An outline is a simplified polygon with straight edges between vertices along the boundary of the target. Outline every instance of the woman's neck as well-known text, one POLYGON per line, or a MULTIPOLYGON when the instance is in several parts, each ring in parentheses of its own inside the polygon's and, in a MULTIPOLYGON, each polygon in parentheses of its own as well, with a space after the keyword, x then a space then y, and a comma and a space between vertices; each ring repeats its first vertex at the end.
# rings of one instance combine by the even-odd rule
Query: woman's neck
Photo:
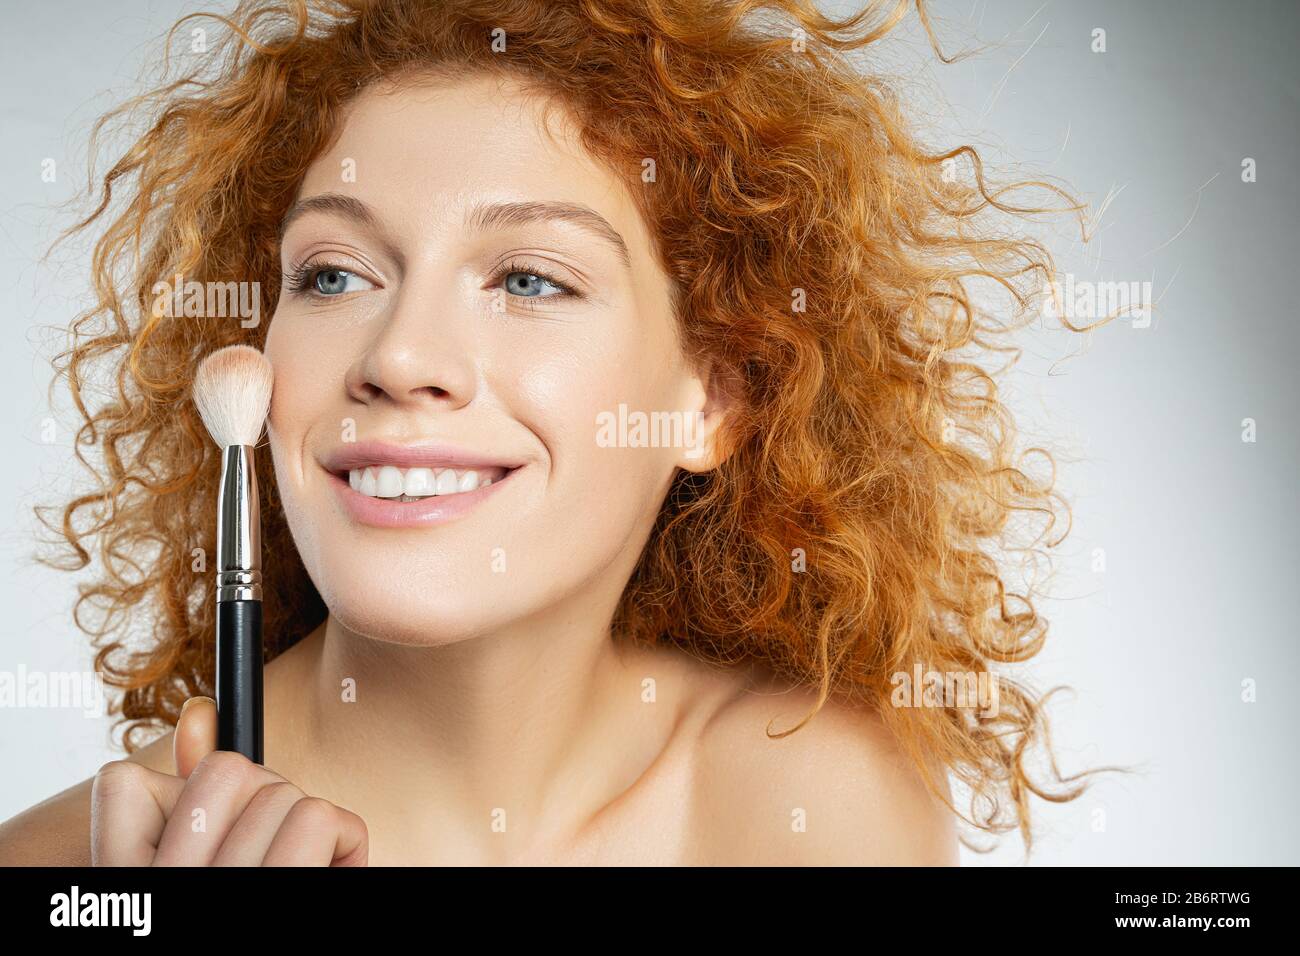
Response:
POLYGON ((606 628, 578 626, 559 614, 553 621, 531 621, 498 633, 432 646, 398 645, 352 633, 333 617, 267 668, 267 765, 310 794, 321 796, 358 813, 395 845, 374 847, 378 857, 504 862, 571 836, 634 784, 668 746, 684 712, 697 697, 688 684, 698 672, 676 654, 617 645, 606 628))

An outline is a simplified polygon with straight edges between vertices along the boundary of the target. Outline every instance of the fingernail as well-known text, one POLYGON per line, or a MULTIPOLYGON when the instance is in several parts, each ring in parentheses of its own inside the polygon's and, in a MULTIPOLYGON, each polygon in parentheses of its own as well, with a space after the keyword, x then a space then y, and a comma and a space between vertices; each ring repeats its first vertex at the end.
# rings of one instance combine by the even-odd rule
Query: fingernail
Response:
POLYGON ((180 716, 183 716, 187 709, 193 704, 199 701, 208 701, 216 705, 212 698, 205 696, 197 696, 187 699, 180 712, 180 716))

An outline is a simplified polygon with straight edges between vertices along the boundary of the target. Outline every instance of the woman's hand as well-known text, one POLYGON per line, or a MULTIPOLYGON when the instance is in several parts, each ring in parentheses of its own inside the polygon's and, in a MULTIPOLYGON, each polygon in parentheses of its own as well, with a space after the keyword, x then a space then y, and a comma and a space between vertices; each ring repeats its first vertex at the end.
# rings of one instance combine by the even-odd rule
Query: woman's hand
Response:
POLYGON ((93 866, 366 866, 368 855, 368 833, 362 818, 325 800, 309 796, 277 774, 236 753, 216 750, 216 705, 210 697, 194 697, 185 703, 174 732, 175 777, 123 759, 105 764, 93 779, 91 806, 91 842, 93 866))

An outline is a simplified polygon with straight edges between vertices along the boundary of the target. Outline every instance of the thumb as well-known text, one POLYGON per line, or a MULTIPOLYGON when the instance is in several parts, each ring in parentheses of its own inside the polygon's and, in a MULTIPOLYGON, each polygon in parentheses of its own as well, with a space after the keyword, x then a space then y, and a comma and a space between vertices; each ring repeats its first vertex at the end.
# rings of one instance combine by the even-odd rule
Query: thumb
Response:
POLYGON ((217 737, 217 711, 215 702, 211 697, 197 696, 188 699, 183 706, 173 735, 173 753, 177 776, 183 779, 188 777, 198 763, 209 753, 216 749, 217 737))

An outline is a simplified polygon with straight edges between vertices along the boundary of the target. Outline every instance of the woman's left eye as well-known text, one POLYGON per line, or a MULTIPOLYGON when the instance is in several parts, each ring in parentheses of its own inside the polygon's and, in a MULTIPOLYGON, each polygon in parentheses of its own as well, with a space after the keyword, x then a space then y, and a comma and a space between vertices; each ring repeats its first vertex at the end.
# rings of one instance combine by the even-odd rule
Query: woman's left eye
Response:
POLYGON ((573 295, 572 291, 562 283, 542 273, 525 270, 513 269, 504 274, 506 290, 513 295, 525 298, 538 298, 573 295), (554 291, 547 293, 541 291, 548 287, 554 291))

